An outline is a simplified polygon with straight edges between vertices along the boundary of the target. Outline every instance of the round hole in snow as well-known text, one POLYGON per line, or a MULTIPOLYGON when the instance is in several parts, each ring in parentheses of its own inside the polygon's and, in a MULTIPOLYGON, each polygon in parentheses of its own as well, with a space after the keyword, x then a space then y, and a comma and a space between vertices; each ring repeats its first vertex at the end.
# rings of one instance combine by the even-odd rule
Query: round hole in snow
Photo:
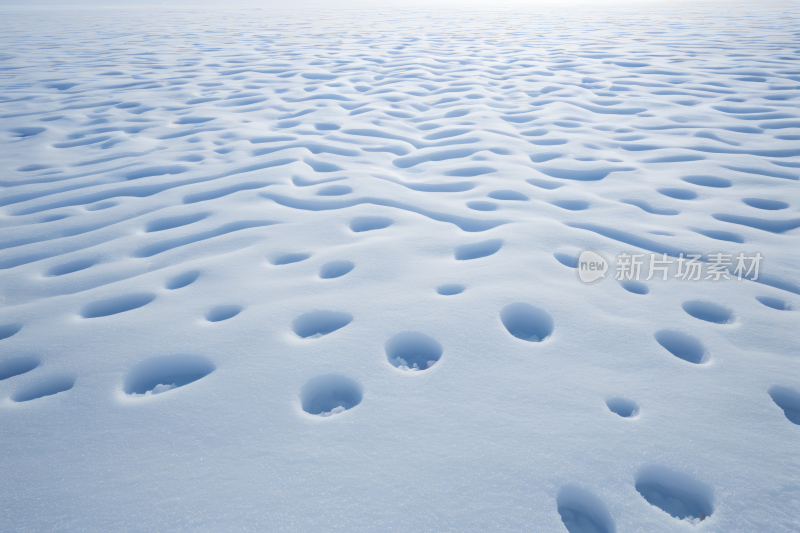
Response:
POLYGON ((649 293, 649 287, 645 284, 641 282, 630 280, 620 282, 620 285, 626 290, 634 294, 645 295, 649 293))
POLYGON ((312 255, 307 253, 288 253, 275 258, 272 262, 272 264, 277 266, 295 263, 308 259, 312 255))
POLYGON ((358 217, 352 220, 350 224, 350 227, 353 232, 362 232, 383 229, 393 224, 393 220, 387 217, 371 216, 367 216, 363 217, 358 217))
POLYGON ((654 337, 659 344, 673 355, 685 361, 695 364, 702 364, 706 358, 706 350, 700 341, 692 336, 685 333, 673 330, 662 330, 655 333, 654 337))
POLYGON ((150 303, 155 299, 155 294, 134 294, 119 296, 91 303, 85 306, 82 311, 81 316, 88 319, 108 316, 134 310, 150 303))
POLYGON ((14 377, 28 372, 38 367, 41 361, 38 358, 31 356, 21 356, 0 361, 0 381, 14 377))
POLYGON ((767 391, 775 404, 783 410, 786 418, 795 424, 800 425, 800 393, 793 389, 786 387, 774 386, 767 391))
POLYGON ((411 331, 406 331, 397 334, 386 342, 385 350, 389 363, 402 370, 426 370, 441 359, 443 347, 434 339, 422 333, 411 331))
POLYGON ((87 269, 95 265, 98 261, 95 259, 82 259, 53 267, 47 271, 46 276, 52 277, 65 275, 87 269))
POLYGON ((217 322, 227 320, 236 316, 244 309, 240 306, 236 305, 221 305, 213 308, 206 313, 205 318, 210 322, 217 322))
POLYGON ((329 417, 353 408, 361 402, 363 397, 363 389, 358 383, 349 378, 336 374, 328 374, 311 379, 301 388, 300 397, 302 409, 309 414, 324 417, 329 417))
POLYGON ((462 293, 465 289, 464 285, 454 284, 445 284, 437 287, 437 293, 444 296, 456 295, 462 293))
POLYGON ((354 262, 343 260, 345 261, 335 261, 326 263, 321 267, 319 275, 321 279, 334 279, 345 275, 352 271, 355 266, 354 262))
POLYGON ((193 283, 198 279, 200 275, 200 271, 196 270, 183 273, 176 276, 167 281, 164 287, 170 290, 174 290, 182 288, 187 286, 193 283))
POLYGON ((500 314, 501 321, 510 334, 515 337, 530 342, 541 342, 547 338, 552 334, 554 327, 554 322, 552 317, 545 311, 526 303, 514 303, 503 308, 500 314))
POLYGON ((353 316, 347 313, 330 311, 313 311, 302 315, 295 319, 292 323, 293 330, 300 338, 318 338, 342 328, 352 322, 353 316))
POLYGON ((609 410, 622 417, 628 418, 637 416, 639 408, 635 402, 621 398, 612 398, 606 401, 606 405, 608 406, 609 410))
POLYGON ((526 201, 530 199, 527 196, 519 192, 511 190, 495 190, 488 193, 488 197, 496 200, 513 201, 526 201))
POLYGON ((478 259, 492 255, 498 252, 502 247, 504 243, 503 239, 492 239, 475 243, 466 244, 455 247, 454 253, 455 259, 460 261, 478 259))
POLYGON ((650 466, 643 470, 636 479, 635 488, 647 502, 680 520, 688 520, 695 525, 713 513, 713 489, 709 486, 695 480, 684 474, 672 471, 660 466, 650 466))
POLYGON ((660 188, 656 190, 661 194, 668 197, 675 199, 682 200, 691 200, 697 198, 697 194, 693 191, 687 189, 669 188, 660 188))
POLYGON ((577 268, 578 264, 578 260, 577 258, 562 252, 557 252, 552 255, 561 263, 561 264, 570 268, 577 268))
POLYGON ((751 207, 764 210, 780 210, 788 208, 790 204, 786 202, 774 200, 754 198, 743 198, 742 202, 751 207))
POLYGON ((50 377, 28 386, 14 395, 11 399, 16 402, 24 402, 33 400, 44 397, 53 395, 70 390, 74 385, 76 381, 74 377, 66 376, 59 376, 57 377, 50 377))
POLYGON ((468 208, 479 211, 493 211, 498 209, 498 205, 492 202, 484 201, 471 201, 466 204, 468 208))
POLYGON ((710 302, 698 300, 683 302, 682 307, 686 313, 695 318, 705 321, 720 324, 726 324, 733 321, 733 315, 732 311, 721 306, 710 302))
POLYGON ((701 175, 696 175, 692 176, 688 176, 681 178, 685 182, 700 186, 718 188, 727 188, 732 186, 732 182, 726 179, 713 176, 701 175))
POLYGON ((766 296, 757 296, 756 299, 762 304, 773 309, 780 310, 790 310, 791 308, 789 304, 783 300, 774 297, 766 296))
POLYGON ((129 372, 122 389, 126 394, 136 396, 149 396, 184 386, 194 382, 208 375, 216 369, 215 365, 204 357, 192 355, 168 355, 154 357, 141 362, 134 366, 129 372))
POLYGON ((17 324, 7 324, 5 325, 0 325, 0 340, 8 338, 14 335, 19 332, 22 328, 22 326, 17 324))
POLYGON ((560 490, 557 499, 557 510, 566 528, 569 533, 614 533, 616 529, 615 524, 609 512, 603 502, 593 494, 575 485, 567 485, 560 490))

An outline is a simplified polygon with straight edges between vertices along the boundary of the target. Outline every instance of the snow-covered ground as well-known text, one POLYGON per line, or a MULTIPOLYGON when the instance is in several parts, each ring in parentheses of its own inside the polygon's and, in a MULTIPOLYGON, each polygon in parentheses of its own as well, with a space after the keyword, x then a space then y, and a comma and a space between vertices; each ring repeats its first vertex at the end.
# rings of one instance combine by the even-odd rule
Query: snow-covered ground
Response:
POLYGON ((752 2, 464 10, 175 9, 5 10, 0 16, 0 531, 358 531, 782 532, 800 530, 800 192, 800 7, 752 2), (605 278, 582 284, 574 266, 583 249, 609 262, 605 278), (626 257, 643 253, 641 279, 616 280, 626 257), (690 253, 700 254, 701 280, 675 277, 690 253), (713 281, 714 253, 731 257, 730 280, 713 281), (653 252, 671 265, 647 281, 653 252), (738 254, 760 269, 736 279, 738 254))

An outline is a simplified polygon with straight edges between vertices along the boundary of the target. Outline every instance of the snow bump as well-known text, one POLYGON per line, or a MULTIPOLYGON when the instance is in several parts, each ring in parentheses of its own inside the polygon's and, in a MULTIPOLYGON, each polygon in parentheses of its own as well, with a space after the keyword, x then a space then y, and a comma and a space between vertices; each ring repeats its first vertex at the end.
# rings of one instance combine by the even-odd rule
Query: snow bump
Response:
POLYGON ((278 266, 284 265, 291 264, 303 261, 311 257, 311 254, 299 252, 295 253, 290 253, 281 255, 277 257, 272 260, 272 264, 278 266))

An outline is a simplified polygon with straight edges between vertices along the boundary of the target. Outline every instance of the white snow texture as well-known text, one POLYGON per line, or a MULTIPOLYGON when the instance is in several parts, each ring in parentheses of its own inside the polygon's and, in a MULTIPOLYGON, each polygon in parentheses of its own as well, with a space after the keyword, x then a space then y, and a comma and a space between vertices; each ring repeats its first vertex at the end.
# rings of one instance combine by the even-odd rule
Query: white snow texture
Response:
POLYGON ((86 531, 649 532, 800 532, 800 192, 800 5, 793 3, 650 2, 643 4, 464 9, 186 8, 5 9, 0 17, 0 531, 86 531), (717 253, 763 257, 757 274, 690 281, 677 276, 677 259, 696 253, 710 273, 717 253), (610 262, 606 278, 582 284, 576 259, 585 249, 610 262), (644 254, 640 279, 615 279, 622 254, 644 254), (673 262, 666 273, 647 278, 651 255, 673 262))

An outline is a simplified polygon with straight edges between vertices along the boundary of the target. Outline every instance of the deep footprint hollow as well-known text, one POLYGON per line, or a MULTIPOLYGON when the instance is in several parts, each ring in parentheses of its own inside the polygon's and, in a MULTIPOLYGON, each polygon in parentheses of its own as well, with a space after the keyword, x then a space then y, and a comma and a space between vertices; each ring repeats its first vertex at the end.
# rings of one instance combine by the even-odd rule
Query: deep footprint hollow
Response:
POLYGON ((21 356, 0 361, 0 381, 24 374, 33 370, 40 365, 40 360, 33 356, 21 356))
POLYGON ((562 488, 557 497, 557 510, 568 533, 612 533, 616 531, 615 524, 604 503, 593 494, 582 488, 573 485, 569 485, 562 488))
POLYGON ((11 337, 16 334, 22 329, 22 325, 12 324, 7 324, 5 325, 0 325, 0 340, 6 339, 11 337))
POLYGON ((243 310, 243 306, 233 305, 221 305, 213 308, 206 313, 205 318, 210 322, 218 322, 230 319, 238 315, 243 310))
POLYGON ((661 194, 668 197, 679 200, 691 200, 697 198, 698 194, 693 191, 685 189, 671 188, 661 188, 656 190, 661 194))
POLYGON ((624 418, 631 418, 636 416, 639 412, 639 407, 635 402, 622 398, 617 397, 606 400, 606 404, 610 411, 624 418))
POLYGON ((353 232, 363 232, 377 230, 387 228, 393 224, 393 220, 387 217, 373 216, 366 216, 364 217, 358 217, 352 220, 350 224, 350 227, 353 232))
POLYGON ((322 311, 318 310, 303 314, 297 318, 292 323, 292 329, 300 338, 318 338, 338 330, 348 325, 353 320, 353 316, 347 313, 331 311, 322 311))
POLYGON ((555 252, 553 255, 556 260, 563 265, 570 268, 578 268, 578 259, 568 254, 560 252, 555 252))
POLYGON ((489 256, 498 252, 503 245, 503 239, 491 239, 485 241, 457 246, 455 249, 454 254, 456 260, 473 260, 489 256))
POLYGON ((800 393, 787 387, 775 386, 769 389, 768 393, 777 406, 783 410, 785 415, 788 420, 795 424, 800 425, 800 393))
POLYGON ((692 336, 685 333, 673 330, 661 330, 654 334, 655 340, 664 348, 676 357, 693 364, 700 364, 706 361, 707 356, 706 349, 699 340, 692 336))
POLYGON ((350 261, 333 261, 322 266, 319 273, 320 278, 325 279, 332 279, 341 277, 347 274, 353 270, 356 265, 350 261))
POLYGON ((13 396, 12 400, 16 402, 25 402, 65 392, 73 388, 75 381, 74 377, 62 376, 58 376, 45 379, 24 389, 13 396))
POLYGON ((791 306, 785 301, 775 297, 765 296, 757 296, 756 299, 758 301, 762 304, 773 309, 785 311, 791 309, 791 306))
POLYGON ((305 253, 290 253, 279 256, 272 261, 272 264, 276 266, 291 264, 303 261, 311 257, 311 254, 305 253))
POLYGON ((441 295, 447 296, 456 295, 462 293, 465 289, 464 285, 454 284, 445 284, 437 287, 437 293, 441 295))
POLYGON ((389 363, 400 370, 413 371, 429 369, 440 360, 443 353, 443 348, 436 340, 422 333, 413 331, 406 331, 397 334, 386 342, 385 351, 389 363))
POLYGON ((477 200, 479 201, 471 201, 466 204, 468 208, 479 211, 493 211, 498 209, 498 205, 492 202, 477 200))
POLYGON ((667 513, 674 518, 681 520, 687 520, 696 524, 711 516, 714 510, 713 505, 713 489, 709 486, 695 480, 684 474, 658 466, 651 466, 642 471, 637 478, 635 488, 647 502, 667 513))
POLYGON ((151 358, 141 362, 131 368, 123 385, 123 393, 134 396, 149 396, 185 386, 207 376, 216 369, 215 365, 203 356, 189 355, 166 355, 151 358))
POLYGON ((117 314, 137 309, 152 302, 155 298, 154 294, 141 293, 143 294, 137 294, 125 295, 94 302, 85 306, 80 314, 84 318, 98 318, 117 314))
POLYGON ((62 276, 87 269, 95 265, 98 261, 95 259, 81 259, 53 267, 47 271, 46 276, 53 277, 62 276))
POLYGON ((173 277, 165 283, 165 288, 169 290, 176 290, 187 286, 195 282, 199 277, 202 272, 195 270, 183 273, 173 277))
POLYGON ((719 324, 727 324, 733 322, 733 311, 714 303, 700 300, 693 300, 682 303, 682 307, 686 313, 695 318, 708 322, 719 324))
POLYGON ((649 293, 649 287, 645 284, 641 282, 630 280, 620 282, 620 285, 627 291, 631 293, 641 295, 645 295, 649 293))
POLYGON ((500 315, 501 320, 504 326, 511 335, 519 339, 531 342, 542 342, 553 334, 554 326, 554 321, 550 314, 539 308, 526 303, 515 303, 507 306, 502 309, 500 315))
POLYGON ((300 397, 302 409, 309 414, 324 417, 328 417, 339 414, 356 406, 363 400, 363 390, 360 384, 349 378, 336 374, 328 374, 311 379, 301 388, 300 397))

